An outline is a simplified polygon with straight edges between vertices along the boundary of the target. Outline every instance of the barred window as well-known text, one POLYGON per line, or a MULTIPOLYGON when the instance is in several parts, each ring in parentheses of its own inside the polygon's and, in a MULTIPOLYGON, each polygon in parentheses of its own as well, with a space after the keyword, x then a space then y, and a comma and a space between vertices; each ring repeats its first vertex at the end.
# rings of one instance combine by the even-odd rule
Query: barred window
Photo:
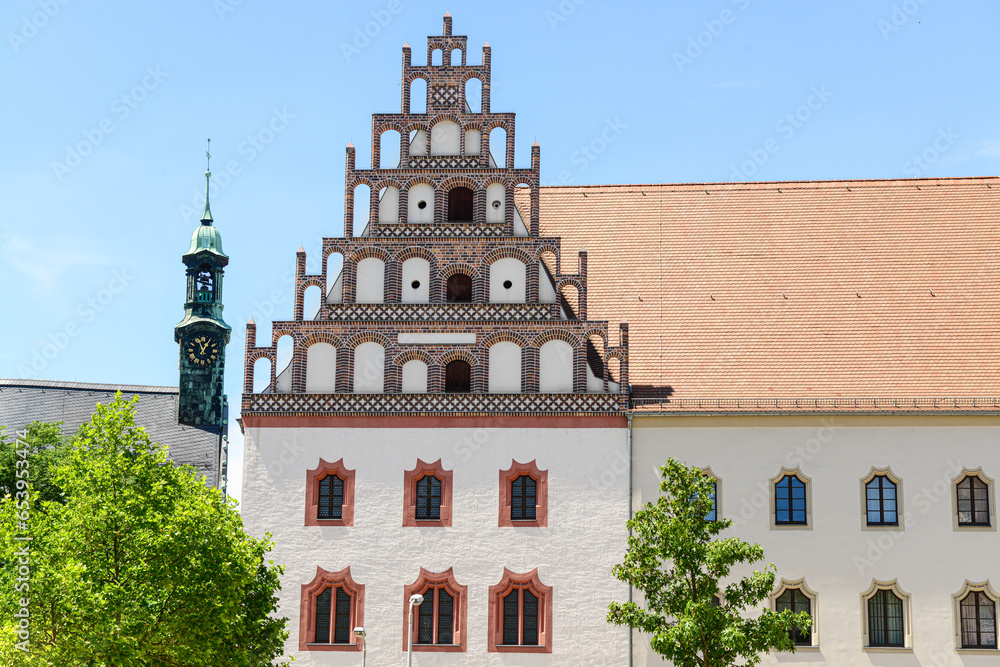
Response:
POLYGON ((344 480, 335 475, 328 475, 319 482, 319 495, 317 511, 317 519, 333 519, 338 520, 342 519, 343 514, 344 496, 344 480))
POLYGON ((775 523, 779 525, 807 524, 806 490, 806 484, 794 474, 787 474, 774 484, 775 499, 775 523))
POLYGON ((417 481, 417 496, 415 516, 416 520, 432 520, 436 521, 441 519, 441 480, 432 475, 426 475, 417 481))
POLYGON ((987 483, 977 475, 968 475, 958 483, 956 489, 957 495, 958 521, 960 526, 990 526, 989 505, 989 489, 987 483))
POLYGON ((511 482, 511 521, 534 521, 536 517, 536 481, 528 475, 520 475, 511 482))
MULTIPOLYGON (((797 588, 788 588, 775 600, 775 609, 779 612, 786 610, 796 613, 805 612, 811 616, 811 600, 803 591, 797 588)), ((802 632, 798 627, 793 627, 789 632, 790 639, 798 646, 808 646, 812 645, 811 631, 802 632)))
POLYGON ((316 598, 314 642, 320 644, 350 644, 351 632, 351 596, 344 588, 329 586, 322 590, 316 598), (331 643, 331 634, 333 638, 331 643))
POLYGON ((897 508, 897 485, 885 475, 877 475, 865 484, 867 525, 899 525, 897 508))
POLYGON ((962 648, 997 648, 996 623, 996 607, 994 601, 982 591, 970 591, 960 602, 962 648))
POLYGON ((875 647, 904 647, 904 625, 903 602, 893 591, 886 589, 878 589, 868 600, 869 645, 875 647))

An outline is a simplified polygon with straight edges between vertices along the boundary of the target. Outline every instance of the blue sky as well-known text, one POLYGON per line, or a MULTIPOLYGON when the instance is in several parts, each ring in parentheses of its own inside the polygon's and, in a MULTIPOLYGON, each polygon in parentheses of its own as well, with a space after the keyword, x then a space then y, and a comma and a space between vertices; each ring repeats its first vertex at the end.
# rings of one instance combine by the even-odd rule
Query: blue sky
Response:
MULTIPOLYGON (((532 140, 541 144, 543 184, 578 184, 967 176, 1000 173, 999 3, 987 0, 842 0, 836 3, 779 3, 748 0, 655 3, 590 0, 419 3, 410 1, 273 3, 260 0, 178 0, 168 3, 65 0, 6 0, 0 8, 0 77, 5 92, 0 109, 0 270, 6 326, 0 327, 0 376, 111 383, 176 385, 178 351, 171 332, 183 313, 184 275, 180 258, 200 215, 206 137, 211 137, 216 186, 212 209, 231 263, 225 278, 225 317, 235 331, 227 352, 227 393, 239 406, 245 322, 253 314, 262 342, 269 339, 269 321, 291 318, 291 276, 297 247, 317 248, 321 237, 342 235, 344 146, 353 140, 362 166, 370 159, 370 113, 399 111, 400 46, 411 43, 416 65, 424 61, 426 35, 440 33, 443 13, 453 13, 455 34, 469 35, 470 63, 479 63, 483 41, 493 46, 493 110, 518 112, 516 165, 527 166, 532 140)), ((232 492, 238 496, 241 439, 234 423, 232 492)))

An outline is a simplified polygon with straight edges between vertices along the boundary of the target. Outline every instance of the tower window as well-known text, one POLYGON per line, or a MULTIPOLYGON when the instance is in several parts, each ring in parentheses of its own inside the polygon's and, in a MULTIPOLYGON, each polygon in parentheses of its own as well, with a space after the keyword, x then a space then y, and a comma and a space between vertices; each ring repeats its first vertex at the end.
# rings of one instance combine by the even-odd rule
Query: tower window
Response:
POLYGON ((460 186, 449 191, 448 202, 448 221, 473 221, 473 192, 470 188, 460 186))
POLYGON ((460 273, 456 273, 448 278, 447 283, 447 288, 446 301, 452 303, 468 303, 472 301, 472 280, 470 276, 460 273))
POLYGON ((471 390, 471 367, 467 362, 460 360, 455 360, 447 364, 445 371, 445 393, 469 393, 471 390))
POLYGON ((198 302, 209 302, 213 301, 214 289, 214 280, 213 275, 208 266, 204 265, 199 268, 195 278, 195 300, 198 302))

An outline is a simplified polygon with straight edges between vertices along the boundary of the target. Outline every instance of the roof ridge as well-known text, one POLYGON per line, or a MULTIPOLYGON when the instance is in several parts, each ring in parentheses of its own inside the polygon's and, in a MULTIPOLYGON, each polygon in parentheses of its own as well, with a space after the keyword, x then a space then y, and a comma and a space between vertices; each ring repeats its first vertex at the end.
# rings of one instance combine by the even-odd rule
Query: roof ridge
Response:
POLYGON ((907 185, 953 185, 983 183, 991 181, 1000 181, 1000 176, 980 176, 932 177, 920 178, 854 179, 806 180, 771 181, 740 181, 653 183, 601 184, 543 185, 542 189, 550 190, 559 189, 585 189, 660 188, 728 186, 728 189, 763 189, 759 186, 790 186, 803 185, 818 186, 842 184, 855 184, 868 187, 876 187, 882 185, 890 185, 899 187, 907 185))
POLYGON ((0 378, 0 392, 4 387, 19 388, 47 388, 65 390, 86 390, 111 392, 118 391, 136 393, 144 393, 175 394, 179 393, 178 387, 119 384, 90 383, 31 379, 22 379, 0 378))

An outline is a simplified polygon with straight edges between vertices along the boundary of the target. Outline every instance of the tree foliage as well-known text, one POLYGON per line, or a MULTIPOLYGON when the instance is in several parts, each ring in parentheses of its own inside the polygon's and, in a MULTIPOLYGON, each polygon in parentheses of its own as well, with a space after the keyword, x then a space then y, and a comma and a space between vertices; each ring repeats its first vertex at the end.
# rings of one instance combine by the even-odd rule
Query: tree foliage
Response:
POLYGON ((6 563, 0 575, 0 637, 6 638, 19 597, 30 595, 30 653, 10 652, 0 657, 12 665, 85 665, 97 667, 212 666, 241 667, 269 665, 282 654, 287 619, 274 618, 281 567, 265 560, 271 545, 269 538, 255 539, 245 534, 235 501, 225 499, 218 489, 208 488, 193 468, 172 466, 162 445, 152 443, 145 431, 134 424, 134 400, 125 402, 119 395, 111 405, 100 406, 90 422, 82 427, 62 460, 56 463, 53 481, 64 492, 64 503, 40 499, 32 503, 27 528, 30 537, 30 592, 14 593, 14 554, 24 543, 12 539, 25 531, 18 524, 18 495, 0 500, 0 561, 6 563))
POLYGON ((652 650, 678 667, 728 667, 737 663, 754 666, 760 662, 761 654, 770 650, 795 651, 790 632, 794 626, 806 632, 812 625, 808 613, 775 612, 765 608, 752 618, 746 615, 768 597, 776 579, 774 565, 722 586, 735 564, 760 562, 765 557, 761 547, 733 537, 718 540, 717 536, 732 524, 731 520, 706 520, 714 506, 713 481, 697 468, 688 468, 672 458, 661 469, 660 498, 637 511, 628 524, 632 533, 623 563, 613 566, 613 575, 644 593, 645 604, 611 602, 607 621, 650 633, 652 650))
POLYGON ((16 481, 16 461, 21 458, 15 450, 28 450, 27 459, 30 465, 31 479, 39 499, 53 501, 62 501, 62 490, 54 483, 53 476, 56 463, 64 458, 70 446, 69 439, 64 437, 59 423, 45 423, 35 421, 26 426, 22 437, 6 432, 3 426, 0 426, 0 498, 12 495, 15 491, 16 481))

